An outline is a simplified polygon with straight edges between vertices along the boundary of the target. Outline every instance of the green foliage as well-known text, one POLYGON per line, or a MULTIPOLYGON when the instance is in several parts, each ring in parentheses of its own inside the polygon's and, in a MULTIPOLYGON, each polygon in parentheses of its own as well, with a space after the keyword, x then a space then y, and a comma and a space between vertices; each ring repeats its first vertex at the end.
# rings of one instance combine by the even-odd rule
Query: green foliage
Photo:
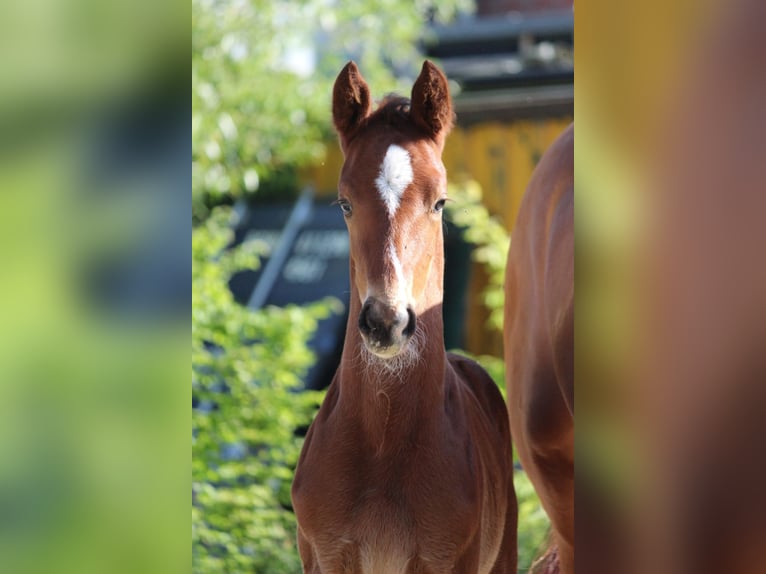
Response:
POLYGON ((510 236, 500 221, 491 215, 483 203, 481 188, 477 182, 471 180, 462 183, 449 185, 449 194, 452 201, 445 205, 449 217, 462 230, 465 240, 474 245, 473 258, 484 266, 488 274, 488 285, 482 295, 484 304, 490 312, 488 326, 502 333, 503 317, 505 268, 510 241, 510 236))
POLYGON ((329 3, 325 0, 288 1, 284 0, 192 0, 192 201, 194 218, 199 221, 206 217, 211 206, 249 195, 291 197, 297 190, 296 168, 319 162, 323 156, 325 143, 333 140, 330 124, 330 98, 335 77, 348 59, 356 59, 377 97, 390 90, 409 90, 421 62, 416 46, 428 16, 444 22, 460 11, 469 11, 473 0, 428 1, 388 0, 382 3, 368 1, 329 3), (278 179, 281 185, 268 185, 269 179, 278 179))
POLYGON ((192 458, 193 501, 192 514, 193 566, 194 573, 231 572, 295 572, 300 570, 295 544, 295 519, 289 507, 289 489, 301 442, 295 435, 296 429, 309 423, 321 398, 320 392, 296 392, 301 386, 301 376, 314 360, 306 344, 320 319, 339 308, 339 302, 330 299, 304 308, 293 306, 252 311, 234 302, 227 285, 228 278, 239 269, 257 267, 257 244, 224 251, 231 240, 230 214, 219 207, 204 224, 192 230, 192 388, 197 407, 192 412, 192 458))
MULTIPOLYGON (((287 44, 276 41, 289 25, 279 13, 286 7, 284 2, 192 0, 192 187, 193 213, 198 219, 207 215, 205 203, 213 204, 259 189, 262 180, 291 167, 319 159, 322 153, 323 128, 326 123, 325 97, 311 78, 302 78, 279 65, 287 44)), ((283 15, 287 18, 298 6, 283 15)), ((300 18, 295 24, 302 25, 300 18)))

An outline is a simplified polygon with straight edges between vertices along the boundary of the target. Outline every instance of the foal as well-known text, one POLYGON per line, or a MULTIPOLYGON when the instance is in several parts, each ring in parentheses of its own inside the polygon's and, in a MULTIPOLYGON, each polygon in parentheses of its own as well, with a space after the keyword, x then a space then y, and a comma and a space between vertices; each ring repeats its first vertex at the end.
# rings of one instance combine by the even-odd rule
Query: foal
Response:
POLYGON ((298 523, 298 543, 305 573, 485 573, 516 572, 516 500, 512 482, 512 455, 507 412, 499 391, 484 370, 473 361, 444 352, 442 306, 444 260, 441 212, 446 198, 446 174, 440 156, 454 117, 445 76, 427 60, 412 90, 411 100, 390 96, 372 113, 369 89, 353 61, 346 65, 336 80, 333 95, 333 117, 345 158, 339 182, 339 205, 345 216, 350 238, 350 311, 341 363, 304 443, 291 492, 298 523))
POLYGON ((566 574, 574 573, 574 325, 573 313, 574 293, 574 214, 573 153, 574 129, 571 124, 544 154, 534 171, 520 208, 508 257, 505 288, 504 345, 510 421, 514 442, 523 466, 536 490, 551 521, 560 571, 566 574))

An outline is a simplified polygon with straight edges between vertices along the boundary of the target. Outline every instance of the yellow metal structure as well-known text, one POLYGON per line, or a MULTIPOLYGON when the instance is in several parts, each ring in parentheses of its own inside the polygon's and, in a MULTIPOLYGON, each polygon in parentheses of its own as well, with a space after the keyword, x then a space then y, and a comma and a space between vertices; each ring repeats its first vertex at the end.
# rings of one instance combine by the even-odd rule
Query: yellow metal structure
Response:
POLYGON ((510 123, 484 123, 454 130, 448 138, 443 157, 449 176, 462 178, 469 177, 481 185, 485 204, 491 213, 501 219, 507 229, 511 231, 525 190, 531 174, 541 155, 570 122, 572 118, 555 118, 556 119, 521 120, 510 123))

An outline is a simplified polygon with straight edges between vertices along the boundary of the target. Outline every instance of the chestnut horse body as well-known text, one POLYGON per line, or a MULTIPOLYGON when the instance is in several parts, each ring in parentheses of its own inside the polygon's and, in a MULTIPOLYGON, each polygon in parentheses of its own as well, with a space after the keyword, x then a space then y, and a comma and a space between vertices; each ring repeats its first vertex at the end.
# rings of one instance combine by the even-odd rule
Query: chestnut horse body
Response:
POLYGON ((512 481, 512 455, 506 406, 495 384, 474 361, 445 353, 441 310, 444 260, 441 211, 446 195, 446 174, 440 156, 453 114, 445 76, 427 61, 412 91, 412 99, 389 97, 373 113, 369 90, 354 63, 349 63, 337 78, 333 96, 333 117, 345 158, 339 184, 339 202, 349 229, 351 290, 349 318, 341 363, 306 438, 293 482, 292 497, 298 523, 298 543, 304 570, 309 573, 516 572, 516 501, 512 481))
POLYGON ((560 571, 569 574, 574 573, 574 350, 573 346, 574 252, 573 125, 570 125, 543 155, 533 174, 522 202, 513 234, 506 271, 504 344, 510 420, 514 442, 523 466, 536 490, 551 521, 560 571))

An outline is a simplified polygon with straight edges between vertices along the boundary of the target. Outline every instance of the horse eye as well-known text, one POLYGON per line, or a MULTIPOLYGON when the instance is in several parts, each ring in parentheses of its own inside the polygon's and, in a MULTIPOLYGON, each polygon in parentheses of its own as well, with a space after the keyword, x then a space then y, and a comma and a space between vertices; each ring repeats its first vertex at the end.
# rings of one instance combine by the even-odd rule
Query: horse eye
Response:
POLYGON ((351 204, 347 201, 343 200, 338 202, 341 209, 345 217, 349 217, 352 213, 352 209, 351 204))
POLYGON ((435 203, 434 208, 433 208, 435 212, 440 212, 443 210, 446 200, 447 199, 440 199, 435 203))

